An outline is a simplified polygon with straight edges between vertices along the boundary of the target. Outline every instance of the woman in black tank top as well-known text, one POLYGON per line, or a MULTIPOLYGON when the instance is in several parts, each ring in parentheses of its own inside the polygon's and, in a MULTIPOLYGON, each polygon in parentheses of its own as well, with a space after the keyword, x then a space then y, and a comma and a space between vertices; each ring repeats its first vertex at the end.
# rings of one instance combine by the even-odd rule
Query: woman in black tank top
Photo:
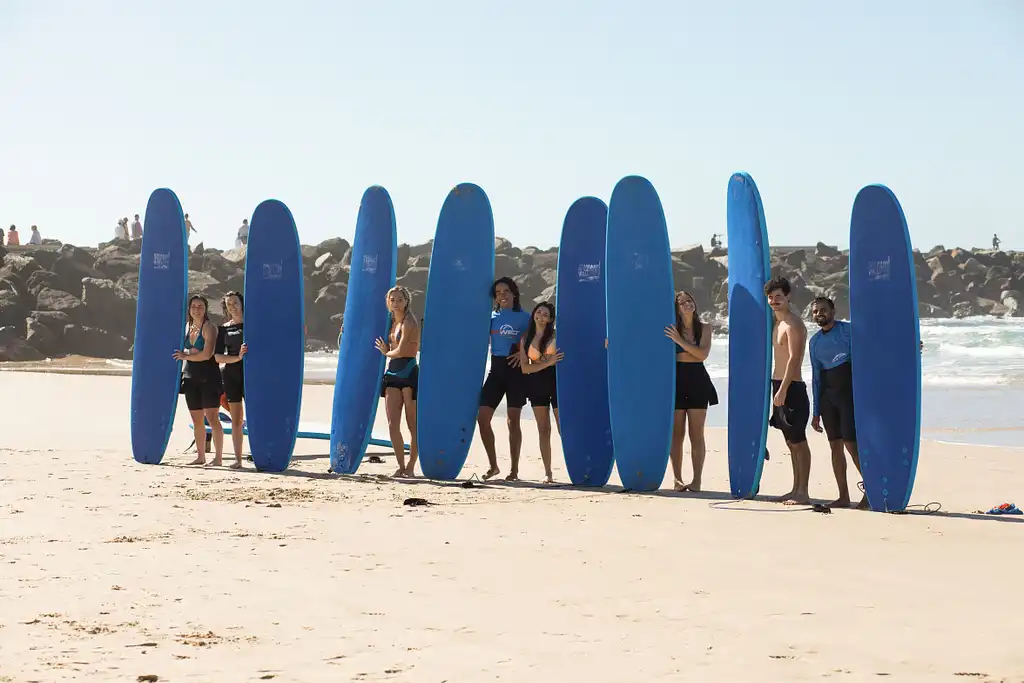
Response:
POLYGON ((225 395, 230 415, 232 427, 232 439, 235 457, 235 462, 231 467, 236 470, 242 467, 243 433, 244 366, 243 361, 248 346, 244 343, 243 328, 244 302, 242 293, 233 291, 226 294, 222 299, 222 308, 226 319, 220 328, 215 358, 218 363, 222 364, 221 371, 225 395))

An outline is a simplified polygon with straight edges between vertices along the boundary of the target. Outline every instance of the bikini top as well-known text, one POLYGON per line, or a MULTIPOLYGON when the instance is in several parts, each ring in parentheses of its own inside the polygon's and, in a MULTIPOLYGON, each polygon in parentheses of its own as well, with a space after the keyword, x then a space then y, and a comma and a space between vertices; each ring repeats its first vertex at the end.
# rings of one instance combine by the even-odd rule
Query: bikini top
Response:
POLYGON ((528 358, 532 361, 537 361, 541 359, 542 355, 554 355, 556 348, 553 340, 549 345, 545 354, 541 354, 540 350, 531 344, 527 351, 528 358))
POLYGON ((198 351, 204 350, 205 346, 205 341, 202 333, 202 329, 201 328, 194 344, 190 339, 190 335, 186 333, 185 344, 185 348, 194 348, 198 351))

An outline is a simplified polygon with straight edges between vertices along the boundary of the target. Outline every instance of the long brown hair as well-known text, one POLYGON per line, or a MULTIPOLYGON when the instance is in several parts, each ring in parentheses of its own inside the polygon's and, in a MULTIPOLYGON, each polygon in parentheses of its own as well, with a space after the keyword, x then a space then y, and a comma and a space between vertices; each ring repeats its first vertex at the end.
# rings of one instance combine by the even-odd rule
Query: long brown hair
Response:
POLYGON ((692 325, 693 329, 695 343, 698 347, 701 342, 703 327, 703 323, 700 318, 695 299, 688 291, 679 291, 675 297, 675 310, 676 328, 680 335, 683 336, 684 326, 682 315, 680 309, 684 297, 688 297, 694 306, 692 325))
POLYGON ((522 343, 522 348, 528 351, 533 339, 536 335, 537 331, 537 326, 534 316, 539 309, 544 308, 548 310, 550 320, 538 343, 539 349, 542 355, 546 354, 547 348, 555 334, 555 307, 549 302, 545 301, 537 304, 531 313, 530 320, 527 330, 522 343))

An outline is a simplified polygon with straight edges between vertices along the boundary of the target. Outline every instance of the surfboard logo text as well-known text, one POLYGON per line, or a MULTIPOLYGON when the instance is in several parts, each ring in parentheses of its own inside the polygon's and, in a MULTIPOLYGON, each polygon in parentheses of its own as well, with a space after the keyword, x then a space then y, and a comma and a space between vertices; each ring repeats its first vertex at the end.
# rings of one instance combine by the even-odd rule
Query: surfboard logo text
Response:
POLYGON ((170 251, 166 253, 153 253, 153 268, 156 270, 168 270, 170 267, 171 256, 170 251))
POLYGON ((283 262, 279 262, 275 263, 262 263, 262 275, 264 280, 280 280, 283 276, 283 262))
POLYGON ((579 282, 594 282, 600 280, 601 274, 601 266, 600 262, 595 264, 579 264, 577 274, 579 282))
POLYGON ((363 254, 363 262, 362 271, 372 274, 377 272, 379 254, 369 255, 363 254))
POLYGON ((466 269, 461 258, 456 258, 453 263, 453 269, 460 271, 465 271, 466 269))
POLYGON ((873 261, 868 261, 867 267, 868 269, 868 281, 886 281, 890 280, 891 274, 891 255, 883 260, 873 261))
POLYGON ((634 252, 631 258, 633 270, 641 270, 646 268, 649 260, 647 254, 643 254, 638 252, 634 252))

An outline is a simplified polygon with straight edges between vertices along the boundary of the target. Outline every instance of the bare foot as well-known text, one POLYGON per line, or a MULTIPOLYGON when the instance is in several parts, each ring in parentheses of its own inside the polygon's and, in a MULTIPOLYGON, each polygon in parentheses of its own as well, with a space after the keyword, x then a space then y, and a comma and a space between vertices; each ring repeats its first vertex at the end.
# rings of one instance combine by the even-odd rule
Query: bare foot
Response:
POLYGON ((213 461, 209 462, 209 466, 214 467, 219 467, 223 465, 222 456, 216 456, 213 461))
POLYGON ((404 472, 403 476, 408 478, 412 478, 416 477, 414 467, 410 466, 404 472))
POLYGON ((511 473, 504 480, 512 482, 516 481, 520 481, 517 473, 511 473))
POLYGON ((193 461, 189 463, 190 466, 199 465, 205 465, 206 463, 205 456, 201 457, 198 457, 193 461))
POLYGON ((777 496, 768 498, 769 502, 779 502, 784 503, 789 501, 793 499, 796 495, 796 491, 791 491, 781 496, 777 496))
POLYGON ((792 498, 788 500, 783 503, 785 505, 809 505, 811 501, 808 494, 794 494, 792 498))
POLYGON ((690 492, 701 492, 701 485, 700 481, 694 481, 687 485, 686 486, 686 490, 690 492))
POLYGON ((392 477, 394 478, 401 477, 405 476, 405 470, 403 467, 399 467, 393 474, 392 477))
POLYGON ((500 469, 496 467, 492 467, 482 476, 483 480, 488 480, 492 478, 500 473, 500 469))
POLYGON ((683 492, 687 491, 687 485, 681 480, 678 479, 674 481, 673 491, 678 492, 683 492))
POLYGON ((842 496, 828 505, 832 508, 838 507, 845 508, 849 508, 851 505, 851 499, 847 496, 842 496))
POLYGON ((548 484, 554 484, 553 475, 549 473, 549 474, 546 475, 543 483, 548 484))
POLYGON ((240 470, 243 466, 241 458, 237 458, 234 463, 230 466, 231 469, 240 470))
POLYGON ((861 510, 870 510, 870 504, 868 500, 866 494, 855 508, 861 510))

